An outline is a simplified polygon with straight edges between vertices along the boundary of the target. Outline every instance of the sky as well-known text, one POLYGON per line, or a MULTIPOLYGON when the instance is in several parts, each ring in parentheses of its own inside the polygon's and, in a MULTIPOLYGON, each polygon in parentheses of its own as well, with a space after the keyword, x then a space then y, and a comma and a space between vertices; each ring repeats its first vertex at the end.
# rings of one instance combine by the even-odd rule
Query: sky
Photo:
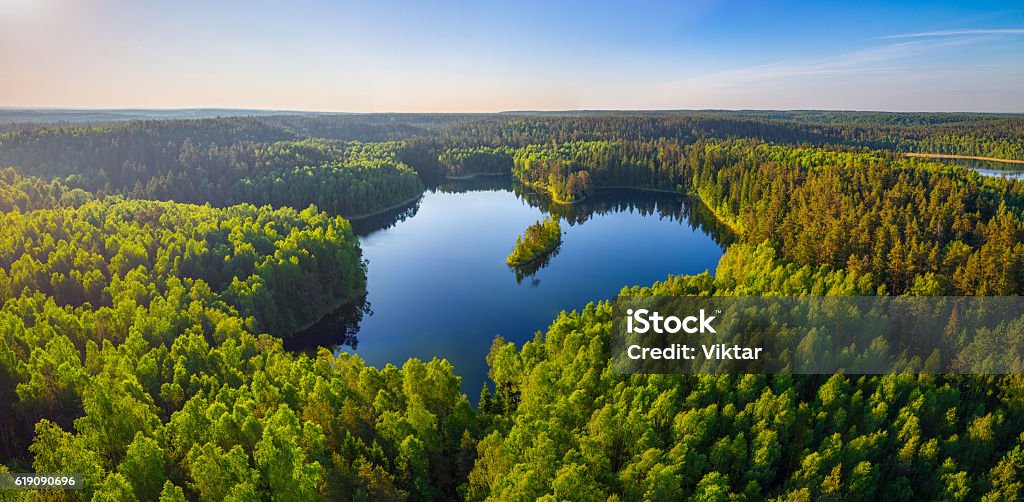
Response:
POLYGON ((511 110, 636 109, 855 109, 860 110, 1024 112, 1024 2, 724 1, 489 1, 441 2, 257 0, 238 1, 0 0, 0 106, 75 108, 230 108, 361 112, 489 112, 511 110))

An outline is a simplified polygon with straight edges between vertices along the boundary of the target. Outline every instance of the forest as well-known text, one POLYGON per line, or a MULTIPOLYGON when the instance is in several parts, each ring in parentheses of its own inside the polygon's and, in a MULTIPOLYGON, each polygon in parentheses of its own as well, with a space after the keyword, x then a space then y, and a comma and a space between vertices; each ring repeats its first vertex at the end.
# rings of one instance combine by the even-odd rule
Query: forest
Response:
POLYGON ((513 150, 507 146, 492 148, 483 146, 474 148, 449 148, 439 153, 438 162, 447 169, 447 177, 465 177, 477 175, 508 175, 511 171, 513 160, 513 150))
POLYGON ((405 500, 820 500, 1018 500, 1024 497, 1024 378, 1019 375, 620 375, 610 370, 612 303, 599 298, 582 310, 561 313, 529 343, 517 345, 496 337, 487 359, 490 380, 474 406, 463 392, 458 368, 439 358, 376 368, 349 354, 287 352, 282 342, 343 304, 361 299, 368 287, 360 244, 348 219, 410 202, 437 178, 506 173, 550 200, 554 222, 569 204, 602 190, 630 187, 676 192, 698 201, 729 244, 715 271, 623 286, 621 296, 700 295, 740 296, 1019 295, 1024 292, 1024 183, 902 153, 948 153, 1024 160, 1024 119, 1017 115, 824 112, 582 112, 553 114, 268 116, 212 119, 6 125, 0 135, 0 396, 0 472, 82 472, 85 487, 67 492, 0 492, 0 500, 405 500))
POLYGON ((373 212, 415 198, 423 189, 419 176, 399 158, 405 146, 397 142, 364 143, 312 139, 259 142, 249 138, 279 138, 267 132, 212 131, 202 127, 191 131, 197 135, 180 138, 158 126, 152 130, 136 131, 128 127, 111 131, 100 129, 86 131, 59 129, 29 140, 16 133, 2 139, 7 156, 0 165, 17 166, 22 173, 60 180, 70 187, 83 189, 101 196, 110 195, 201 204, 208 203, 223 207, 244 203, 304 208, 312 203, 334 214, 352 216, 373 212))
POLYGON ((43 185, 48 201, 17 188, 31 185, 8 170, 2 189, 6 204, 53 204, 46 209, 22 212, 19 206, 3 215, 0 330, 1 407, 0 426, 6 469, 21 472, 71 471, 85 474, 86 489, 68 495, 116 500, 157 499, 249 500, 264 492, 304 500, 322 493, 363 493, 366 498, 389 498, 416 489, 437 499, 454 494, 453 479, 465 478, 466 434, 474 415, 448 363, 412 361, 402 368, 369 369, 355 356, 336 359, 325 350, 316 357, 294 356, 282 350, 280 338, 311 322, 338 303, 352 300, 366 285, 358 244, 347 221, 310 208, 302 211, 243 205, 226 208, 122 199, 76 200, 60 185, 43 185), (391 460, 401 458, 409 478, 396 478, 391 460), (441 459, 452 459, 450 469, 440 469, 441 459))

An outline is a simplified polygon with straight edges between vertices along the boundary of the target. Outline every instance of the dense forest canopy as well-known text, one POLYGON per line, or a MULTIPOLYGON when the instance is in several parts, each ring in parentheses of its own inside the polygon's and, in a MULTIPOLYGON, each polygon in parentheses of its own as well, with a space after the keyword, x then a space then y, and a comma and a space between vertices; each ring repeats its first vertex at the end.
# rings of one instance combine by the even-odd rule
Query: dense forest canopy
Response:
POLYGON ((446 174, 452 177, 466 177, 476 175, 498 175, 510 173, 513 163, 514 150, 506 146, 493 148, 484 146, 469 148, 452 148, 444 150, 439 156, 439 162, 447 169, 446 174))
POLYGON ((0 216, 0 472, 82 472, 86 487, 56 497, 107 500, 527 499, 639 500, 964 499, 1015 500, 1024 497, 1024 382, 1020 375, 742 376, 615 375, 609 368, 611 306, 605 301, 557 317, 548 330, 520 347, 497 339, 488 358, 492 385, 483 389, 476 409, 461 391, 458 369, 439 359, 374 369, 352 354, 289 354, 280 342, 342 304, 360 298, 367 285, 358 241, 346 219, 406 203, 439 177, 505 173, 555 202, 575 202, 599 190, 629 187, 685 193, 716 219, 731 244, 713 274, 671 277, 652 285, 624 285, 624 295, 1020 295, 1024 290, 1024 183, 982 176, 968 169, 900 155, 908 151, 1024 159, 1024 119, 1016 115, 704 111, 700 112, 593 112, 478 115, 303 115, 42 125, 7 124, 1 129, 0 216))
MULTIPOLYGON (((5 212, 0 273, 0 396, 0 437, 4 438, 0 453, 14 472, 83 472, 88 488, 70 495, 151 500, 160 496, 247 500, 259 492, 290 493, 301 500, 317 493, 360 493, 369 498, 398 497, 419 490, 435 498, 454 495, 455 481, 466 477, 474 414, 447 362, 410 363, 403 368, 369 369, 355 356, 336 359, 326 351, 313 358, 284 353, 280 340, 259 333, 286 335, 353 297, 366 285, 357 242, 347 221, 314 210, 272 209, 243 205, 225 209, 114 198, 66 202, 59 199, 50 209, 5 212), (407 477, 395 477, 394 460, 401 461, 407 477)), ((17 190, 5 182, 0 194, 17 190)), ((23 192, 15 200, 37 197, 23 192)))

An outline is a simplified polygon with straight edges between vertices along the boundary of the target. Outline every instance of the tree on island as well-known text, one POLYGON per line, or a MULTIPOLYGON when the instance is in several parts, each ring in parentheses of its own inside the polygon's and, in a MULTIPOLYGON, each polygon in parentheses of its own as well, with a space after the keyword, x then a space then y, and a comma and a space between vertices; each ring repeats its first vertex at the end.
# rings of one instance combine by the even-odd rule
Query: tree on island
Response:
POLYGON ((534 261, 554 251, 561 242, 561 229, 558 217, 549 215, 543 222, 539 221, 528 227, 524 235, 517 237, 516 244, 511 254, 509 254, 506 261, 509 266, 518 267, 534 261))

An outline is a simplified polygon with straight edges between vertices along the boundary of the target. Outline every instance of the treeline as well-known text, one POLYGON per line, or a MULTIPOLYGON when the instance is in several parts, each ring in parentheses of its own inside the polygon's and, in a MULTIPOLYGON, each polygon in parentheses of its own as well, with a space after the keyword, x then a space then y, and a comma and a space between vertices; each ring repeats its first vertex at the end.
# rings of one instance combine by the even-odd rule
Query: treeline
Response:
POLYGON ((1004 113, 944 112, 898 112, 807 110, 793 110, 791 111, 736 111, 702 112, 703 113, 720 113, 726 116, 760 119, 773 119, 794 121, 806 123, 828 124, 833 123, 879 125, 914 126, 929 126, 949 124, 979 124, 998 121, 1020 119, 1020 114, 1004 113))
POLYGON ((62 181, 67 185, 103 195, 116 194, 129 197, 214 205, 224 207, 239 203, 270 204, 280 207, 305 207, 312 203, 335 214, 354 215, 376 211, 415 197, 423 189, 417 173, 401 161, 402 152, 412 149, 399 142, 358 143, 316 140, 261 142, 287 135, 258 121, 237 119, 238 122, 199 121, 203 126, 175 121, 135 123, 98 129, 71 127, 7 135, 0 140, 0 165, 7 162, 26 173, 62 181))
POLYGON ((483 118, 442 128, 442 138, 454 145, 464 147, 510 145, 518 148, 530 145, 587 141, 632 141, 647 142, 665 139, 685 143, 713 139, 755 139, 768 142, 798 146, 842 145, 900 152, 945 153, 1024 160, 1024 117, 1009 115, 910 115, 898 121, 885 114, 856 114, 848 116, 792 112, 623 112, 617 113, 546 115, 512 115, 483 118))
POLYGON ((487 175, 499 175, 511 173, 513 165, 513 149, 506 146, 493 148, 484 146, 469 148, 452 148, 444 150, 439 156, 439 161, 446 169, 446 174, 453 177, 465 177, 482 174, 487 175))
MULTIPOLYGON (((311 144, 330 150, 327 154, 317 149, 321 155, 317 160, 308 162, 271 157, 264 172, 238 180, 225 200, 225 204, 238 203, 268 204, 278 207, 314 204, 320 209, 335 214, 354 216, 375 212, 413 199, 423 191, 423 185, 418 174, 399 159, 405 145, 395 142, 381 143, 349 143, 343 150, 316 143, 311 144)), ((309 141, 297 144, 302 147, 310 145, 309 141)), ((282 145, 271 145, 272 152, 282 145)), ((294 146, 289 142, 285 147, 294 146)))
MULTIPOLYGON (((342 493, 356 499, 451 499, 471 468, 479 430, 473 410, 459 388, 459 380, 445 361, 410 361, 403 367, 369 368, 356 356, 333 357, 326 349, 314 357, 285 353, 278 338, 258 333, 286 331, 356 294, 366 282, 357 244, 346 221, 318 212, 236 206, 229 209, 109 198, 28 211, 14 210, 0 217, 0 402, 0 471, 82 473, 83 488, 62 494, 72 500, 251 500, 273 496, 296 500, 332 498, 342 493)), ((36 206, 56 202, 53 191, 15 197, 36 206)), ((37 184, 7 174, 0 194, 37 184)))
POLYGON ((298 167, 242 180, 236 192, 238 200, 258 204, 268 204, 278 207, 288 207, 299 201, 310 203, 333 214, 342 214, 350 217, 373 213, 406 202, 410 202, 422 192, 423 186, 416 174, 405 166, 386 163, 376 165, 367 163, 349 164, 345 165, 331 163, 313 167, 298 167))
POLYGON ((685 112, 459 115, 434 114, 326 115, 243 117, 195 120, 150 120, 94 125, 63 125, 14 129, 0 134, 0 165, 16 167, 26 173, 56 179, 78 174, 84 177, 73 185, 92 191, 104 189, 111 193, 126 193, 172 172, 212 186, 228 187, 223 177, 238 169, 250 169, 253 145, 313 138, 350 142, 401 141, 413 149, 401 158, 419 172, 435 172, 438 157, 445 157, 446 168, 477 153, 485 166, 500 161, 507 148, 589 141, 630 142, 674 141, 686 144, 703 139, 752 139, 788 145, 846 145, 903 152, 942 153, 1024 159, 1024 118, 1014 115, 960 114, 893 114, 862 112, 685 112), (218 149, 198 172, 177 165, 187 139, 199 150, 218 149))
MULTIPOLYGON (((237 143, 258 143, 297 139, 294 135, 261 119, 249 118, 229 119, 142 121, 94 126, 85 125, 48 127, 31 130, 16 130, 0 135, 0 165, 16 167, 24 173, 48 177, 64 177, 80 173, 85 179, 95 177, 101 169, 107 174, 113 188, 131 187, 137 179, 129 178, 138 169, 166 169, 174 165, 186 140, 202 148, 213 146, 224 148, 237 143), (124 169, 125 163, 136 166, 136 169, 124 169)), ((103 185, 82 187, 98 188, 103 185)))
MULTIPOLYGON (((867 500, 962 499, 1015 500, 1024 496, 1024 413, 1019 390, 1024 387, 1022 376, 692 375, 621 375, 609 368, 613 316, 610 303, 604 302, 558 316, 546 333, 519 348, 497 339, 488 358, 495 391, 481 394, 481 419, 497 425, 479 442, 477 462, 469 478, 468 500, 532 500, 545 498, 581 500, 735 500, 867 500)), ((778 258, 771 246, 732 245, 714 275, 677 276, 651 287, 623 289, 623 295, 871 295, 877 288, 870 275, 823 266, 800 266, 778 258)))
POLYGON ((910 144, 895 138, 891 140, 895 151, 907 152, 981 156, 1003 159, 1019 160, 1024 159, 1024 140, 1001 137, 981 137, 938 135, 932 135, 910 144))
POLYGON ((606 151, 607 144, 602 142, 580 142, 564 144, 557 146, 531 145, 516 151, 514 159, 513 175, 522 183, 547 192, 556 203, 572 203, 582 200, 592 191, 593 187, 588 165, 600 165, 591 161, 606 151))

